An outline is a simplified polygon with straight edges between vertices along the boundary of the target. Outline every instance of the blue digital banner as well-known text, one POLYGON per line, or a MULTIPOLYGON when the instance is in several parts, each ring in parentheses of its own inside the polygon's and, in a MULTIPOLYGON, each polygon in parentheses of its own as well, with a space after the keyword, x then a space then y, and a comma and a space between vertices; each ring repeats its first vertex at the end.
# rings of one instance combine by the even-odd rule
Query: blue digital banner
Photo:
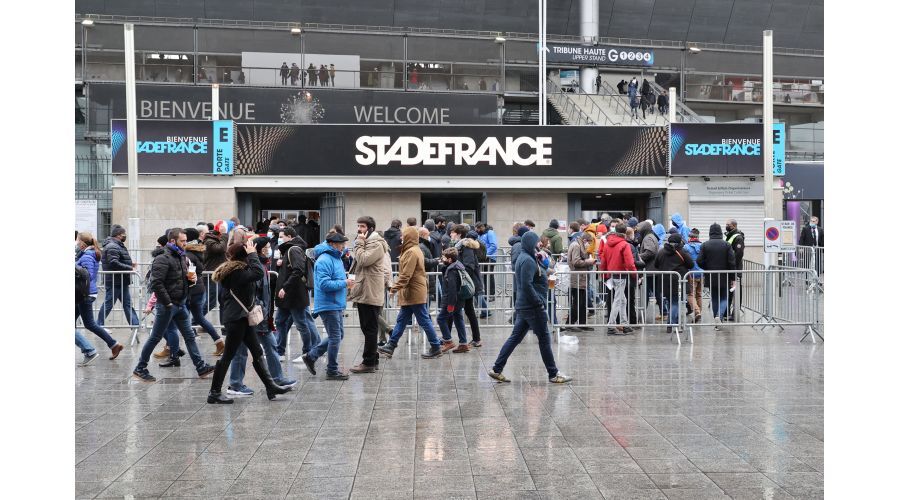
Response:
POLYGON ((786 142, 785 123, 773 123, 773 174, 776 176, 785 176, 785 144, 786 142))
POLYGON ((233 175, 233 149, 234 145, 233 132, 233 122, 230 120, 217 120, 213 122, 213 175, 233 175))

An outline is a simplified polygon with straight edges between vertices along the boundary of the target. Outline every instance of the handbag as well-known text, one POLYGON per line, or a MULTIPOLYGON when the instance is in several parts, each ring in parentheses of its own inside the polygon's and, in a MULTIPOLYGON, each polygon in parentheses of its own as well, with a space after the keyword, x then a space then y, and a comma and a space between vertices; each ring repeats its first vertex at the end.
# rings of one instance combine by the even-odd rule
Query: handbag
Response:
POLYGON ((255 326, 262 322, 264 318, 263 312, 261 306, 258 304, 254 305, 249 311, 237 297, 232 290, 229 290, 232 296, 235 300, 247 314, 248 324, 251 326, 255 326))

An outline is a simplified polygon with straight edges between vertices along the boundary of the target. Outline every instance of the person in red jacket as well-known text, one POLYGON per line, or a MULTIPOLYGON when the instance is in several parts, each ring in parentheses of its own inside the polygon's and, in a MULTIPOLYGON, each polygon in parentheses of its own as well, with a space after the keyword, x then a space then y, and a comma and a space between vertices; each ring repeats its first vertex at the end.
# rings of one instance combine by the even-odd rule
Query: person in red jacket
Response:
MULTIPOLYGON (((607 335, 622 335, 634 332, 630 325, 623 328, 611 326, 623 322, 628 323, 628 301, 633 299, 633 292, 632 277, 627 274, 603 273, 604 284, 609 291, 607 295, 608 325, 607 335)), ((627 230, 626 224, 620 223, 615 226, 615 232, 611 232, 606 238, 602 251, 600 267, 601 271, 637 271, 630 243, 626 241, 625 235, 627 230)))

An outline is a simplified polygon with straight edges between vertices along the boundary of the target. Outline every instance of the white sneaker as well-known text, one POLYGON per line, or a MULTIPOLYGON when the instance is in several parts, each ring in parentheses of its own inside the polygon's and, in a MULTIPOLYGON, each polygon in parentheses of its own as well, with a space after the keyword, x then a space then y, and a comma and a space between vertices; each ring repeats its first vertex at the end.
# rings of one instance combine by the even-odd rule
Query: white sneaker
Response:
POLYGON ((715 317, 714 321, 715 325, 714 327, 714 331, 721 331, 721 322, 722 322, 720 317, 715 317))

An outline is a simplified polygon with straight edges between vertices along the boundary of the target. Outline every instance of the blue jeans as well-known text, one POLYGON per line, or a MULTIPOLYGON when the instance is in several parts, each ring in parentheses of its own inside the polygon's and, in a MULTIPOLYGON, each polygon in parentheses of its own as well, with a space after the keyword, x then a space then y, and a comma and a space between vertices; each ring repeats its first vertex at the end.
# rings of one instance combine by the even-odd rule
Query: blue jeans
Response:
POLYGON ((391 344, 396 346, 401 338, 406 327, 411 323, 413 316, 415 316, 416 321, 425 332, 429 343, 434 347, 439 347, 440 343, 432 323, 425 304, 418 304, 416 305, 406 305, 401 307, 397 317, 394 329, 389 340, 391 344))
POLYGON ((463 344, 467 343, 465 324, 465 319, 463 314, 464 304, 462 303, 456 305, 454 312, 450 313, 445 304, 441 309, 436 320, 441 331, 443 340, 448 341, 452 340, 451 334, 452 328, 452 324, 455 324, 459 339, 459 343, 463 344))
POLYGON ((111 348, 117 343, 105 329, 97 324, 94 318, 94 314, 92 310, 92 305, 96 298, 95 296, 89 296, 81 303, 75 305, 75 320, 81 317, 84 328, 90 331, 99 337, 111 348))
POLYGON ((493 367, 494 373, 501 373, 514 349, 521 343, 530 328, 538 338, 539 348, 543 362, 550 378, 555 377, 558 372, 551 346, 550 336, 547 326, 548 317, 545 311, 541 309, 517 309, 512 333, 502 347, 493 367))
POLYGON ((96 350, 92 344, 82 335, 78 329, 75 329, 75 343, 80 349, 83 355, 89 355, 95 352, 96 350))
POLYGON ((711 307, 714 317, 722 318, 724 316, 728 313, 728 303, 729 293, 728 289, 721 290, 718 284, 714 286, 710 286, 711 307))
MULTIPOLYGON (((283 381, 283 372, 276 349, 277 342, 274 334, 270 333, 264 335, 260 335, 260 343, 265 355, 269 372, 273 379, 277 384, 283 381)), ((248 350, 245 344, 242 343, 238 348, 232 361, 230 367, 230 373, 229 386, 237 388, 243 385, 243 381, 246 369, 246 363, 248 356, 248 350)))
POLYGON ((220 337, 216 331, 215 327, 207 320, 203 311, 203 306, 205 303, 205 292, 203 296, 197 296, 189 298, 189 309, 193 320, 203 328, 210 336, 214 341, 218 341, 220 337))
POLYGON ((678 320, 679 308, 678 299, 674 298, 664 297, 664 303, 668 305, 669 314, 668 315, 668 325, 678 325, 678 320))
POLYGON ((327 374, 338 374, 338 368, 337 356, 344 333, 343 328, 343 311, 321 311, 319 314, 325 327, 328 337, 310 349, 308 356, 314 361, 327 351, 328 359, 326 368, 327 374))
POLYGON ((140 358, 135 370, 142 371, 146 369, 149 362, 150 356, 169 328, 170 324, 174 323, 183 338, 189 355, 198 371, 206 365, 200 354, 195 339, 195 335, 190 324, 190 314, 185 304, 175 304, 171 307, 167 307, 163 304, 159 303, 155 306, 155 319, 150 336, 145 343, 141 351, 140 358))
POLYGON ((164 335, 165 340, 168 347, 170 351, 170 357, 177 357, 177 353, 180 347, 179 334, 178 330, 174 322, 170 322, 168 326, 164 335))
MULTIPOLYGON (((121 277, 117 280, 111 280, 107 281, 104 302, 98 313, 97 322, 99 325, 103 326, 116 301, 120 301, 127 321, 133 326, 139 325, 139 318, 132 306, 130 292, 128 285, 123 285, 121 277)), ((113 278, 121 276, 116 274, 113 278)))
POLYGON ((296 325, 301 337, 302 343, 302 354, 308 353, 313 346, 318 345, 321 341, 315 322, 310 312, 308 307, 302 309, 298 308, 291 309, 276 307, 276 312, 274 320, 277 332, 277 350, 280 355, 284 355, 287 347, 288 335, 292 322, 296 325))

